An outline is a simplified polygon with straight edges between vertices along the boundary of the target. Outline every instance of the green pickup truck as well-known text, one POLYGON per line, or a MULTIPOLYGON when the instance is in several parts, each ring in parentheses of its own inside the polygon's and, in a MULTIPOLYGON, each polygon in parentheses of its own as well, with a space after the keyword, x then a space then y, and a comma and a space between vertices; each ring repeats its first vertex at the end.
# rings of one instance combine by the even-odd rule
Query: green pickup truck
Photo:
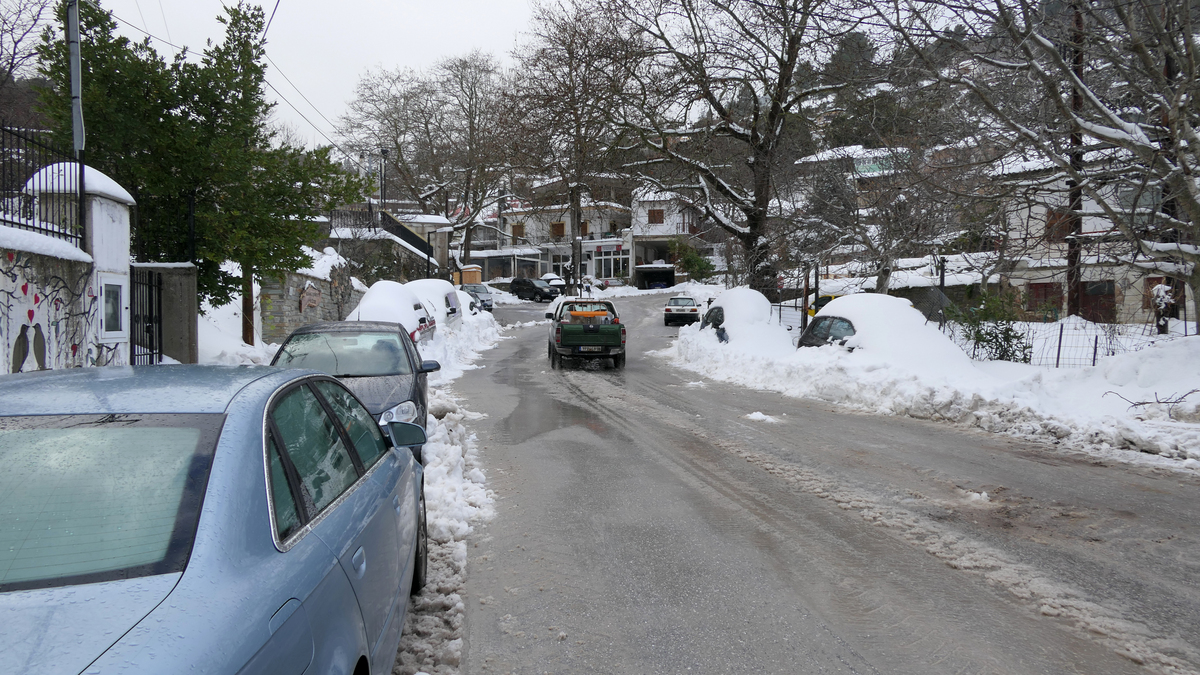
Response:
POLYGON ((611 358, 616 369, 624 368, 625 363, 626 327, 621 323, 614 304, 608 301, 580 298, 565 298, 553 312, 546 313, 546 318, 553 320, 549 332, 548 356, 553 370, 561 367, 563 357, 592 359, 601 358, 611 358))

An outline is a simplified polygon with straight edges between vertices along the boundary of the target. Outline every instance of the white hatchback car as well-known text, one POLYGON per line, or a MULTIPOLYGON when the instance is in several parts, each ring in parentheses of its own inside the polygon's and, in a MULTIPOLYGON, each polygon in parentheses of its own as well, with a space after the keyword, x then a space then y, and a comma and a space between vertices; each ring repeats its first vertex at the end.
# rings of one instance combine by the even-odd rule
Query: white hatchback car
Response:
POLYGON ((664 308, 664 325, 668 326, 674 323, 690 324, 700 320, 699 304, 691 296, 674 296, 668 300, 667 304, 664 308))

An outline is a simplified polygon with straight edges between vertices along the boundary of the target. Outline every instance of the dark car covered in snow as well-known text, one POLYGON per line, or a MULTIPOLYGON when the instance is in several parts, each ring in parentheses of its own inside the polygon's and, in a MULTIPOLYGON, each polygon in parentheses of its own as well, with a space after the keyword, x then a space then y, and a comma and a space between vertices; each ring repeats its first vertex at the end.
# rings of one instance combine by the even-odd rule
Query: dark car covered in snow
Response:
POLYGON ((427 412, 427 373, 440 370, 438 361, 423 361, 407 330, 401 324, 370 321, 345 321, 309 324, 294 331, 285 341, 270 365, 320 370, 337 378, 359 398, 376 420, 383 424, 394 421, 415 423, 424 426, 427 412))

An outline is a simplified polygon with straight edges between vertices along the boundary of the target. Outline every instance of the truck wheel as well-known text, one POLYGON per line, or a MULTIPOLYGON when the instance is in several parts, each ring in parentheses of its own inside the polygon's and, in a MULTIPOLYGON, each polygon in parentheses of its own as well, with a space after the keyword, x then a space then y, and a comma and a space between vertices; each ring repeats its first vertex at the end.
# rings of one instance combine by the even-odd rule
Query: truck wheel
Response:
POLYGON ((561 356, 557 353, 558 352, 551 347, 549 356, 550 360, 550 365, 552 370, 561 369, 561 356))
POLYGON ((615 369, 623 369, 625 365, 626 361, 626 354, 622 353, 613 357, 613 364, 615 369))

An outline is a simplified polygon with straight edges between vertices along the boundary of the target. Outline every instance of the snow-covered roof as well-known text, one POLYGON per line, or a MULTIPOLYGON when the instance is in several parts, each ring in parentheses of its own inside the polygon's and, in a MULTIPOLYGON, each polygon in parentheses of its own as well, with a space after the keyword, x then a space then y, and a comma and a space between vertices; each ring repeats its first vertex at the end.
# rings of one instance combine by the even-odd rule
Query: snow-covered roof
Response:
MULTIPOLYGON (((46 193, 57 194, 70 194, 77 193, 78 165, 74 163, 61 162, 46 166, 35 173, 25 184, 22 191, 30 195, 46 193)), ((101 171, 85 165, 84 184, 86 194, 104 197, 128 205, 135 205, 135 201, 130 193, 101 171)))
POLYGON ((860 145, 854 145, 830 149, 796 160, 796 164, 819 162, 841 159, 866 159, 892 156, 897 150, 887 148, 867 149, 860 145))
POLYGON ((390 240, 402 246, 421 258, 429 260, 436 267, 438 262, 399 237, 381 228, 331 228, 329 236, 330 239, 363 240, 390 240))
POLYGON ((451 225, 452 221, 443 216, 428 214, 399 214, 392 217, 401 223, 412 224, 441 225, 451 225))
POLYGON ((530 247, 509 247, 509 248, 478 250, 471 250, 471 258, 509 257, 514 256, 540 256, 542 252, 541 249, 530 247))

